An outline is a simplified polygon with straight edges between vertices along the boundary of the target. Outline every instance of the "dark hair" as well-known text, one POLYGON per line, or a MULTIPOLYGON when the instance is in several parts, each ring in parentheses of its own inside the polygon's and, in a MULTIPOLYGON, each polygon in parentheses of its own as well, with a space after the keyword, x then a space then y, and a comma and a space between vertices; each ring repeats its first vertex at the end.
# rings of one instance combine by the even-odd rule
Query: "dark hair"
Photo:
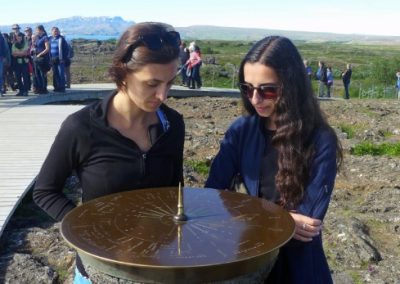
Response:
POLYGON ((36 26, 36 29, 43 32, 44 35, 47 36, 47 33, 43 25, 40 25, 36 26))
MULTIPOLYGON (((277 36, 269 36, 257 42, 250 50, 242 61, 239 70, 239 83, 244 83, 244 64, 249 63, 260 63, 273 68, 277 75, 280 83, 280 94, 276 102, 275 110, 276 116, 276 133, 272 139, 272 143, 278 152, 278 171, 275 179, 277 188, 281 196, 281 203, 288 208, 294 208, 302 199, 304 192, 304 188, 309 178, 312 159, 314 152, 312 137, 317 128, 327 129, 336 137, 337 149, 337 166, 339 170, 342 159, 342 152, 340 143, 334 131, 328 124, 313 93, 310 81, 306 73, 303 61, 297 49, 288 38, 277 36)), ((258 114, 245 94, 241 94, 244 109, 248 114, 253 115, 258 114)))
POLYGON ((112 80, 116 83, 118 89, 124 88, 124 81, 127 75, 138 70, 142 67, 148 64, 167 64, 179 58, 179 46, 175 46, 168 44, 163 44, 158 50, 153 50, 146 47, 143 43, 135 48, 132 48, 133 44, 136 43, 139 37, 148 34, 158 34, 161 36, 169 32, 174 30, 172 26, 163 23, 151 22, 143 22, 130 26, 122 35, 117 44, 116 50, 113 57, 112 66, 108 69, 112 80))
POLYGON ((41 31, 46 32, 44 26, 43 25, 39 25, 35 28, 41 31))

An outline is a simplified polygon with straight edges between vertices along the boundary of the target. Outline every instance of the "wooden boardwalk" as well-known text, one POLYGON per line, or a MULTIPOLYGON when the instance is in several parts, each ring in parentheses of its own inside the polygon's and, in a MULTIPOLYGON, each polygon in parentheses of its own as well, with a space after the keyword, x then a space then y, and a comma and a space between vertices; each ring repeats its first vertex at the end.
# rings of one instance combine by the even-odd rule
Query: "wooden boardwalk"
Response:
POLYGON ((27 99, 6 95, 6 97, 0 98, 0 237, 9 219, 23 197, 30 188, 46 156, 62 122, 69 114, 83 107, 82 106, 58 105, 21 105, 20 103, 27 99))
MULTIPOLYGON (((115 88, 115 84, 82 84, 74 86, 64 94, 49 93, 49 95, 40 96, 16 97, 15 92, 0 98, 0 238, 8 221, 24 196, 30 189, 36 177, 63 120, 71 113, 83 107, 82 105, 44 105, 50 103, 70 101, 78 101, 101 98, 115 88)), ((234 89, 204 88, 193 90, 179 86, 173 86, 169 95, 175 97, 207 96, 230 97, 239 97, 239 91, 234 89)))

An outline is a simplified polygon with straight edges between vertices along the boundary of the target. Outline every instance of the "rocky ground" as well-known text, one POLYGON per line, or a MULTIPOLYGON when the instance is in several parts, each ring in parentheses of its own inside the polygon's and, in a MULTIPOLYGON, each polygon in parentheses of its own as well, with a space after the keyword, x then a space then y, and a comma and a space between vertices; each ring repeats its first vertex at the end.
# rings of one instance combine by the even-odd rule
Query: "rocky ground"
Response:
MULTIPOLYGON (((366 100, 335 101, 321 101, 321 106, 325 111, 331 124, 336 128, 345 151, 345 163, 342 172, 338 174, 334 193, 328 213, 325 220, 324 243, 326 254, 336 283, 400 283, 400 157, 372 156, 350 156, 350 148, 361 141, 384 142, 400 142, 400 101, 366 100), (343 130, 345 125, 356 132, 350 138, 343 130)), ((58 232, 58 223, 53 222, 37 209, 28 197, 8 225, 0 241, 0 283, 71 283, 71 277, 74 265, 74 251, 67 246, 58 232)), ((185 159, 193 161, 209 163, 219 148, 219 142, 231 121, 241 113, 240 104, 237 99, 217 98, 196 98, 176 99, 170 98, 168 104, 184 114, 186 125, 185 159)), ((198 173, 189 164, 185 168, 186 186, 202 187, 205 177, 198 173)))

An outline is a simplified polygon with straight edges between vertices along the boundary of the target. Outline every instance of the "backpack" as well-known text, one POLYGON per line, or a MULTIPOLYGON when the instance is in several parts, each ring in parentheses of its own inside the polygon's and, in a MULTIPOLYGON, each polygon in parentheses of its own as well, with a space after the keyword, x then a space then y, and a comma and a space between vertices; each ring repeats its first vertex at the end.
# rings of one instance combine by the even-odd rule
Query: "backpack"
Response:
POLYGON ((74 57, 74 52, 73 48, 71 44, 67 42, 68 50, 68 58, 70 59, 74 57))
POLYGON ((327 83, 326 82, 328 81, 327 76, 327 69, 326 67, 322 67, 321 69, 320 76, 320 81, 327 83))

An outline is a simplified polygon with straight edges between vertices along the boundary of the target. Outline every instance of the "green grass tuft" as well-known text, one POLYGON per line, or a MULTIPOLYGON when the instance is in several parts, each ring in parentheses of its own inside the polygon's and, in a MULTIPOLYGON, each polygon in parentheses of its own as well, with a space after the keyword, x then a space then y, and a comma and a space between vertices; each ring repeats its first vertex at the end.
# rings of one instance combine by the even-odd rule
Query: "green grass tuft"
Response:
POLYGON ((356 126, 352 126, 347 124, 342 124, 338 125, 338 127, 341 131, 347 134, 347 138, 349 139, 354 138, 354 137, 356 133, 357 128, 356 126))
POLYGON ((350 276, 354 282, 354 284, 360 284, 364 283, 360 274, 360 273, 354 270, 352 270, 348 271, 348 272, 350 276))
POLYGON ((186 160, 184 163, 185 163, 185 165, 190 167, 193 168, 194 171, 204 176, 207 176, 209 172, 210 168, 209 162, 205 161, 186 160))
POLYGON ((359 156, 368 155, 379 156, 383 155, 392 156, 400 156, 400 143, 392 143, 374 144, 370 142, 363 142, 359 144, 358 144, 351 149, 350 153, 353 155, 359 156))

